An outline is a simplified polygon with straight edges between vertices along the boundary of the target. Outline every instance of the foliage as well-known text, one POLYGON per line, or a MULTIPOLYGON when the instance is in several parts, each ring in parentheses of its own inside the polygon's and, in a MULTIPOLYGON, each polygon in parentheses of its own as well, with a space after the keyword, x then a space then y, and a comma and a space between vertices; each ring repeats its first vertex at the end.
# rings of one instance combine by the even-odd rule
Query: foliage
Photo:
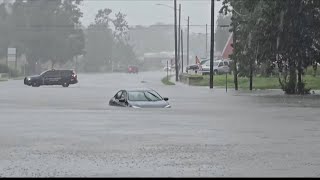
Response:
POLYGON ((0 4, 0 58, 5 57, 7 52, 7 48, 8 48, 10 42, 9 39, 9 19, 8 17, 9 15, 7 11, 4 3, 0 4))
POLYGON ((231 22, 231 15, 225 16, 222 14, 221 13, 218 17, 217 22, 217 28, 215 33, 215 37, 216 51, 223 53, 222 52, 227 42, 230 35, 229 28, 231 27, 224 27, 226 26, 230 26, 231 22))
MULTIPOLYGON (((275 77, 271 77, 255 76, 257 77, 253 79, 253 89, 282 89, 282 88, 278 81, 278 77, 274 76, 275 77)), ((303 79, 303 81, 305 84, 305 88, 307 89, 311 89, 320 90, 320 78, 318 77, 314 77, 311 75, 305 75, 303 79)), ((224 75, 215 75, 214 78, 214 87, 217 87, 224 88, 226 84, 226 76, 224 75)), ((198 86, 209 86, 209 76, 207 75, 202 77, 204 79, 195 81, 189 85, 198 86)), ((239 77, 239 88, 242 89, 247 89, 249 82, 249 78, 245 77, 239 77)), ((227 77, 227 84, 228 88, 234 88, 234 83, 233 85, 234 77, 229 75, 227 77)), ((194 75, 192 76, 198 77, 198 75, 194 75)))
POLYGON ((82 30, 78 27, 82 24, 79 21, 82 16, 82 13, 79 8, 81 0, 70 0, 66 1, 60 0, 16 0, 12 4, 6 5, 3 2, 0 7, 9 6, 11 12, 1 10, 0 26, 2 26, 3 20, 5 18, 5 26, 4 30, 0 31, 0 37, 10 37, 10 42, 4 41, 5 45, 0 45, 0 46, 5 48, 12 47, 17 47, 18 55, 25 54, 30 67, 30 71, 34 73, 35 71, 35 64, 38 62, 44 62, 51 61, 53 65, 59 63, 64 63, 73 59, 73 57, 83 54, 84 44, 84 39, 82 30), (3 32, 5 30, 9 31, 9 33, 3 32))
POLYGON ((172 75, 171 75, 168 77, 166 76, 161 79, 163 80, 161 80, 164 85, 174 85, 176 84, 172 82, 171 83, 170 78, 174 76, 172 75), (169 78, 169 79, 168 80, 168 78, 169 78))
POLYGON ((137 59, 132 46, 128 42, 129 37, 128 34, 128 23, 125 19, 126 15, 119 12, 115 14, 115 18, 111 17, 112 10, 107 8, 98 11, 95 18, 95 22, 89 26, 86 32, 86 51, 84 71, 91 72, 111 71, 114 68, 121 66, 127 66, 130 64, 137 64, 137 59))
POLYGON ((12 77, 18 77, 22 75, 22 73, 18 70, 11 68, 10 68, 5 64, 0 64, 0 74, 3 73, 10 75, 12 77))
POLYGON ((8 73, 8 66, 5 64, 0 64, 0 73, 8 73))
MULTIPOLYGON (((232 12, 232 30, 235 34, 234 51, 230 58, 237 60, 241 66, 246 67, 250 64, 255 64, 259 68, 263 63, 266 68, 275 63, 277 67, 279 78, 279 82, 283 90, 288 94, 301 94, 308 93, 308 89, 305 87, 305 83, 302 81, 303 71, 306 67, 319 61, 320 45, 318 41, 320 34, 317 28, 320 24, 320 2, 312 0, 256 0, 224 0, 221 11, 227 14, 232 12)), ((248 70, 242 70, 247 72, 248 70)))

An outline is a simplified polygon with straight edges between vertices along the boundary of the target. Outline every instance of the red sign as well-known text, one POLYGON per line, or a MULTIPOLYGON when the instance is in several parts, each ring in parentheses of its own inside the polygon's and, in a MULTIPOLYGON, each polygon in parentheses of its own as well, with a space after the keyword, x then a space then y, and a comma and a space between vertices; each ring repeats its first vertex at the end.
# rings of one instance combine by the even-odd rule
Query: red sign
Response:
POLYGON ((229 58, 229 54, 230 56, 233 52, 233 47, 231 46, 233 42, 233 33, 231 33, 225 46, 222 53, 222 57, 225 59, 228 59, 229 58))

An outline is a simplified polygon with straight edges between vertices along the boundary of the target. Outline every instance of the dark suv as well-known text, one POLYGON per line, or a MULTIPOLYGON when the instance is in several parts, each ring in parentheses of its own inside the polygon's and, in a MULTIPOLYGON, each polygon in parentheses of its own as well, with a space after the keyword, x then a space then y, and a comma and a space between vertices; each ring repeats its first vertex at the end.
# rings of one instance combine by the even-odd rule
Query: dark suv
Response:
POLYGON ((43 72, 39 75, 32 76, 26 77, 24 79, 24 84, 29 86, 38 87, 42 85, 61 85, 64 87, 68 87, 70 84, 74 84, 78 83, 77 76, 74 70, 56 70, 52 69, 54 70, 48 70, 43 72))

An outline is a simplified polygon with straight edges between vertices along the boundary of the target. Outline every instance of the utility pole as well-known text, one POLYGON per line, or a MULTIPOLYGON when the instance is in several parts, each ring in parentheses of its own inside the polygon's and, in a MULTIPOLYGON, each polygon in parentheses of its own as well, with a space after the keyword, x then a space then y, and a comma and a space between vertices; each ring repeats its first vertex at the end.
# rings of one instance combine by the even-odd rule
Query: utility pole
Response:
POLYGON ((175 39, 175 63, 176 83, 178 80, 178 70, 177 55, 177 19, 176 4, 176 0, 174 0, 174 23, 175 39))
POLYGON ((207 55, 208 53, 207 48, 208 42, 207 41, 208 37, 207 28, 207 23, 206 25, 206 44, 205 48, 206 46, 205 56, 207 59, 207 55))
POLYGON ((187 33, 187 67, 189 64, 189 21, 190 23, 189 19, 190 20, 188 15, 188 20, 187 33))
POLYGON ((8 72, 7 70, 8 75, 10 75, 9 67, 8 56, 9 55, 8 48, 6 50, 6 64, 7 68, 8 72))
MULTIPOLYGON (((253 88, 252 86, 252 82, 253 78, 252 80, 253 76, 253 62, 252 58, 253 59, 251 55, 249 55, 250 61, 249 59, 250 65, 250 73, 249 77, 250 75, 250 79, 249 88, 251 92, 253 88)), ((252 35, 250 31, 249 36, 249 40, 248 47, 249 47, 247 51, 250 49, 251 49, 251 43, 252 35)))
POLYGON ((214 1, 216 0, 211 0, 211 41, 210 46, 211 44, 210 49, 210 89, 213 89, 213 66, 214 60, 213 62, 214 58, 214 1))
POLYGON ((179 19, 178 34, 178 63, 179 61, 178 65, 179 63, 178 71, 180 71, 180 57, 181 59, 180 53, 180 49, 181 45, 180 47, 181 41, 181 32, 180 34, 181 30, 181 4, 179 4, 179 19))
POLYGON ((76 55, 75 58, 75 71, 78 72, 78 55, 76 55))
MULTIPOLYGON (((235 90, 238 91, 238 76, 237 61, 237 57, 236 57, 232 60, 234 61, 233 64, 233 68, 234 80, 235 90)), ((233 29, 233 49, 235 49, 236 41, 236 30, 237 26, 234 26, 233 29)))
POLYGON ((16 47, 15 58, 15 69, 17 72, 17 67, 18 55, 17 53, 18 51, 16 47))
POLYGON ((182 70, 181 68, 183 74, 183 67, 184 63, 183 60, 184 62, 183 55, 183 31, 181 28, 181 64, 182 70))
MULTIPOLYGON (((238 91, 238 69, 237 67, 238 61, 236 56, 233 60, 233 67, 234 83, 235 91, 238 91)), ((238 26, 237 24, 233 24, 232 29, 232 43, 234 51, 236 48, 236 44, 237 36, 236 38, 237 32, 236 34, 238 26)), ((235 12, 233 9, 232 13, 232 17, 234 17, 235 12)))
POLYGON ((168 64, 169 64, 167 59, 167 81, 169 81, 169 77, 168 74, 169 68, 168 64))

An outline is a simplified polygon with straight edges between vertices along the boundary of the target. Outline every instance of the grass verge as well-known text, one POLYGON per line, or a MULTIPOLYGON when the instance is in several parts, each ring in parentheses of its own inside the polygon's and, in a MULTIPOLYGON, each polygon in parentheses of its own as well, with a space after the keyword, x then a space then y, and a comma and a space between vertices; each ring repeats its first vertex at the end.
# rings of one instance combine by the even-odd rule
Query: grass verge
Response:
MULTIPOLYGON (((279 82, 277 77, 254 77, 253 80, 253 89, 281 89, 279 82)), ((306 88, 310 88, 315 90, 319 90, 320 88, 320 77, 314 77, 310 75, 303 76, 303 80, 306 84, 306 88)), ((217 87, 225 87, 226 85, 226 75, 214 75, 213 84, 217 87)), ((238 87, 241 89, 249 89, 249 78, 245 77, 238 77, 238 87)), ((194 81, 191 85, 196 86, 209 86, 209 79, 210 79, 208 75, 204 76, 203 75, 203 79, 198 81, 194 81)), ((234 88, 234 79, 233 75, 228 74, 227 77, 227 87, 230 88, 234 88)), ((191 75, 194 76, 201 76, 199 75, 191 75)))
POLYGON ((13 80, 22 80, 26 77, 23 76, 19 76, 21 77, 16 77, 10 78, 13 80))
POLYGON ((163 84, 168 85, 175 85, 175 83, 171 82, 170 79, 172 76, 173 75, 167 76, 169 77, 165 76, 164 78, 161 79, 163 80, 161 80, 163 84))
POLYGON ((4 81, 8 81, 8 79, 6 78, 0 78, 0 82, 4 81))

